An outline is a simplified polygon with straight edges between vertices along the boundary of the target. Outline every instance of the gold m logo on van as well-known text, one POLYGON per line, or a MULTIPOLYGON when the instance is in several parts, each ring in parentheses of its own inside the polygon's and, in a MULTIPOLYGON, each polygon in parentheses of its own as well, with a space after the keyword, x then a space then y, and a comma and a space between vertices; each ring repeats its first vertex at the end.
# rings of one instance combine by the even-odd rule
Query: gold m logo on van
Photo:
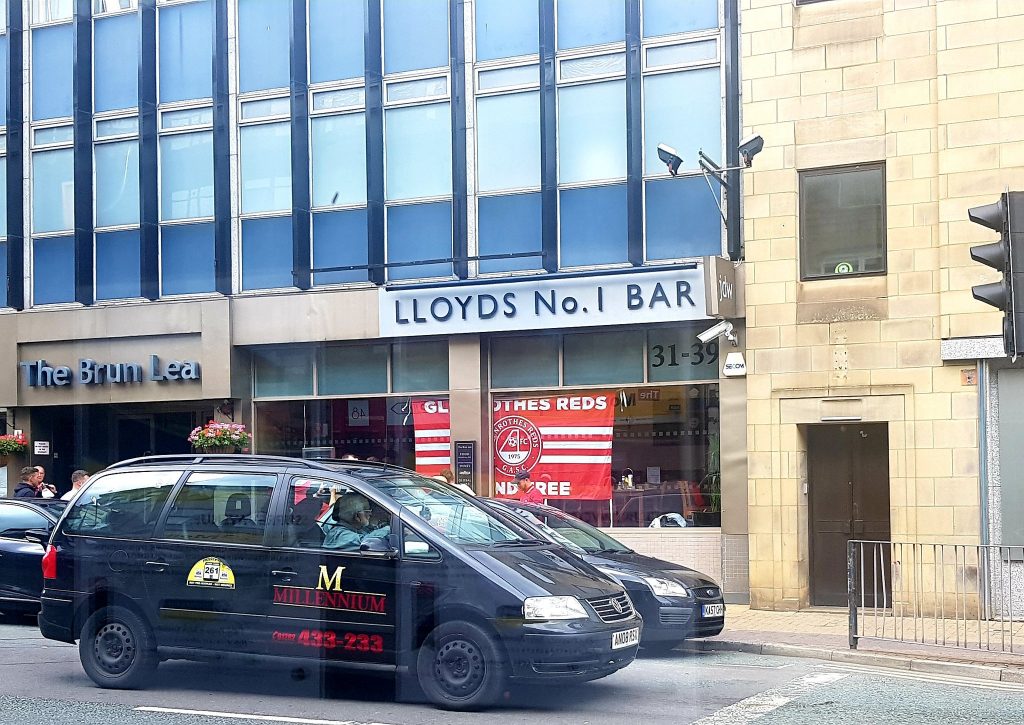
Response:
POLYGON ((342 566, 337 567, 333 574, 328 574, 328 568, 322 564, 319 568, 319 576, 318 583, 316 587, 317 590, 336 591, 343 591, 341 584, 342 582, 342 574, 345 568, 342 566))
POLYGON ((331 571, 324 565, 320 565, 317 583, 315 588, 290 585, 273 585, 273 605, 309 607, 320 609, 330 609, 382 615, 387 613, 387 594, 352 591, 348 591, 342 588, 342 577, 346 567, 340 566, 331 571))

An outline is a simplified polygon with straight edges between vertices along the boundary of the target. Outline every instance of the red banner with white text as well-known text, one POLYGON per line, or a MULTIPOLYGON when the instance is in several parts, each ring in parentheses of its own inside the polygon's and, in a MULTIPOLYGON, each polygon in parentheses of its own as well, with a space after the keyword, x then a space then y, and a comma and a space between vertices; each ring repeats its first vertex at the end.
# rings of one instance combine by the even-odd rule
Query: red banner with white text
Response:
POLYGON ((445 469, 451 468, 450 417, 448 401, 441 399, 413 399, 411 403, 413 412, 414 432, 415 470, 422 475, 435 476, 445 469))
POLYGON ((590 392, 583 394, 571 394, 537 397, 508 398, 495 401, 493 413, 494 471, 497 497, 518 497, 515 474, 526 469, 546 499, 564 499, 607 500, 611 498, 611 467, 615 401, 614 392, 590 392))

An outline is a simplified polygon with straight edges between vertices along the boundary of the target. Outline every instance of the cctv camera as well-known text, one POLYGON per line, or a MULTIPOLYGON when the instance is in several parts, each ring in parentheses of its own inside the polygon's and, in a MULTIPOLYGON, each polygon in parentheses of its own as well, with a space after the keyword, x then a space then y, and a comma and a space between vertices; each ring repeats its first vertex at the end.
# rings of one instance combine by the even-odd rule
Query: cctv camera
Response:
POLYGON ((682 157, 671 147, 665 144, 659 144, 657 148, 659 159, 666 164, 671 175, 676 176, 683 161, 682 157))
POLYGON ((734 327, 732 323, 726 320, 722 320, 710 328, 697 335, 698 340, 703 344, 707 344, 719 337, 724 336, 735 345, 737 340, 733 332, 734 327))
POLYGON ((738 148, 739 152, 746 167, 752 166, 752 159, 763 149, 764 141, 760 135, 753 135, 744 139, 740 144, 738 148))

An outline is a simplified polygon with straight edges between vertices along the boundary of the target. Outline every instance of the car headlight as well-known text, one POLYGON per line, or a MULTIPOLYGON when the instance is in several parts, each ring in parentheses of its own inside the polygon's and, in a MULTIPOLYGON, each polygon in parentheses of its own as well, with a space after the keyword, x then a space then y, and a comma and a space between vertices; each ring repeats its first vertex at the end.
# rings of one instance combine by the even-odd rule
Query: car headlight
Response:
POLYGON ((523 609, 525 620, 554 620, 587 619, 588 615, 582 604, 577 598, 570 596, 550 596, 546 597, 530 597, 525 600, 523 609))
POLYGON ((691 597, 690 591, 683 585, 675 581, 666 579, 649 577, 644 577, 643 580, 651 589, 654 595, 663 596, 691 597))

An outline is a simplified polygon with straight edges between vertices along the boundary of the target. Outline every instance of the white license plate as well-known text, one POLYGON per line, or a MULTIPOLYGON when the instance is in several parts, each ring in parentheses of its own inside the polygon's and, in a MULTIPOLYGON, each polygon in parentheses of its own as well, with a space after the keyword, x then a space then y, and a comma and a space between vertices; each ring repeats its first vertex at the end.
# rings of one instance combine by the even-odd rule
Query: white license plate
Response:
POLYGON ((702 617, 707 618, 724 616, 724 604, 708 604, 702 605, 702 617))
POLYGON ((611 647, 613 650, 632 646, 639 644, 640 634, 640 627, 613 633, 611 647))

